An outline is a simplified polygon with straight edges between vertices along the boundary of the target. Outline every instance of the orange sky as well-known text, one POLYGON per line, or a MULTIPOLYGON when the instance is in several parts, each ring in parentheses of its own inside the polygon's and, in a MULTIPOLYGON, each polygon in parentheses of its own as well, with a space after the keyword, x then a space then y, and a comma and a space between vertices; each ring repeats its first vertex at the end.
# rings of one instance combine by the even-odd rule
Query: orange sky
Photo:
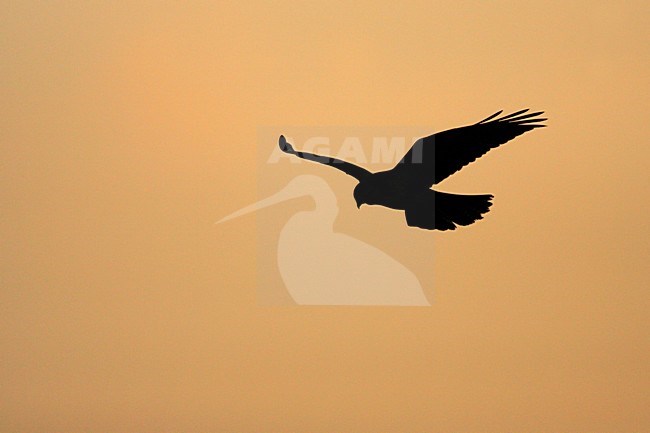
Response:
POLYGON ((1 160, 0 365, 0 432, 433 432, 639 432, 649 429, 649 279, 648 86, 648 5, 642 1, 464 2, 272 2, 109 3, 21 1, 0 6, 1 160), (415 272, 433 300, 432 308, 259 307, 256 295, 259 222, 268 220, 275 229, 296 211, 310 208, 303 198, 224 225, 212 225, 217 219, 256 200, 263 173, 257 163, 259 128, 270 127, 291 135, 290 125, 431 126, 431 132, 480 120, 500 108, 511 111, 527 107, 546 110, 550 127, 522 136, 439 185, 442 191, 495 194, 494 207, 482 222, 449 234, 407 229, 401 215, 376 208, 354 208, 351 179, 327 167, 303 164, 278 176, 278 185, 263 183, 268 193, 281 189, 290 173, 314 174, 326 180, 339 197, 340 213, 335 228, 386 251, 415 272))

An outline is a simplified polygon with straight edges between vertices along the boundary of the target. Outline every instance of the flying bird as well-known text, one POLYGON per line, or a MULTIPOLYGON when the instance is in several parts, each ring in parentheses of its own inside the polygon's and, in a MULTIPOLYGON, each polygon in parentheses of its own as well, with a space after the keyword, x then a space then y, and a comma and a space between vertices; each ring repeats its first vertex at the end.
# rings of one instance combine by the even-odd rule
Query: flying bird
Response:
POLYGON ((364 204, 381 206, 404 211, 408 226, 431 230, 454 230, 458 225, 463 226, 469 225, 482 218, 491 205, 492 195, 460 195, 431 190, 432 186, 437 184, 491 150, 530 130, 546 126, 542 122, 548 119, 539 117, 543 112, 531 112, 526 109, 500 117, 502 110, 477 123, 440 132, 417 140, 396 166, 389 170, 373 173, 361 167, 339 159, 295 150, 282 135, 279 139, 279 146, 282 151, 304 159, 332 166, 357 179, 359 183, 354 188, 353 195, 358 209, 364 204))

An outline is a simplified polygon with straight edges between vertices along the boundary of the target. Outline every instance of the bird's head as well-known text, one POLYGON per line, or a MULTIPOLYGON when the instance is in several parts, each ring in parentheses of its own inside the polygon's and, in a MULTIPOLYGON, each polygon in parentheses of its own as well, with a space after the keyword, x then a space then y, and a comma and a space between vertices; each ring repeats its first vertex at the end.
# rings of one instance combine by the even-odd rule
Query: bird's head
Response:
POLYGON ((367 193, 366 189, 367 189, 363 183, 358 183, 360 184, 357 184, 353 191, 353 196, 356 202, 357 208, 360 208, 362 204, 366 204, 368 203, 367 198, 367 193))

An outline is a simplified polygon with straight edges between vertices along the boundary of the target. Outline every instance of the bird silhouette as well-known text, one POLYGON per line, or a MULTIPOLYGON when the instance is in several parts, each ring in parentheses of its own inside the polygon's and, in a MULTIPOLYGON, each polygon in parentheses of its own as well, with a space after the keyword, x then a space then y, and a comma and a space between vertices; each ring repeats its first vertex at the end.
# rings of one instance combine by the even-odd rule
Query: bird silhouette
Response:
POLYGON ((377 205, 404 211, 408 226, 431 230, 454 230, 458 225, 463 226, 469 225, 480 219, 488 212, 493 196, 489 194, 477 195, 460 195, 431 190, 432 186, 440 182, 491 150, 530 130, 545 126, 542 122, 548 119, 538 117, 543 111, 530 113, 528 108, 499 118, 502 110, 477 123, 440 132, 417 140, 396 166, 389 170, 373 173, 363 168, 339 159, 296 150, 286 140, 284 136, 279 137, 280 150, 298 157, 334 167, 355 178, 359 181, 352 193, 359 209, 362 204, 377 205))

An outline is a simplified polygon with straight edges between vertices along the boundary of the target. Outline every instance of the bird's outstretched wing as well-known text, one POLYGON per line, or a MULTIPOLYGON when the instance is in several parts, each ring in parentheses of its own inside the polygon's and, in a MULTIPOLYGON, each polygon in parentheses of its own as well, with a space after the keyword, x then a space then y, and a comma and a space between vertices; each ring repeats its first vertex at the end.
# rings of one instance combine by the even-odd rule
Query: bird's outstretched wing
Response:
POLYGON ((502 110, 475 124, 448 130, 417 140, 401 161, 391 170, 396 174, 416 184, 431 187, 491 150, 532 129, 547 126, 540 123, 548 119, 537 117, 544 112, 528 113, 528 108, 496 119, 502 112, 502 110))
POLYGON ((354 177, 360 181, 372 173, 363 168, 342 160, 326 156, 317 155, 312 153, 296 151, 291 144, 288 143, 282 134, 279 139, 279 146, 282 151, 286 153, 295 155, 298 157, 331 166, 340 170, 349 175, 354 177))

